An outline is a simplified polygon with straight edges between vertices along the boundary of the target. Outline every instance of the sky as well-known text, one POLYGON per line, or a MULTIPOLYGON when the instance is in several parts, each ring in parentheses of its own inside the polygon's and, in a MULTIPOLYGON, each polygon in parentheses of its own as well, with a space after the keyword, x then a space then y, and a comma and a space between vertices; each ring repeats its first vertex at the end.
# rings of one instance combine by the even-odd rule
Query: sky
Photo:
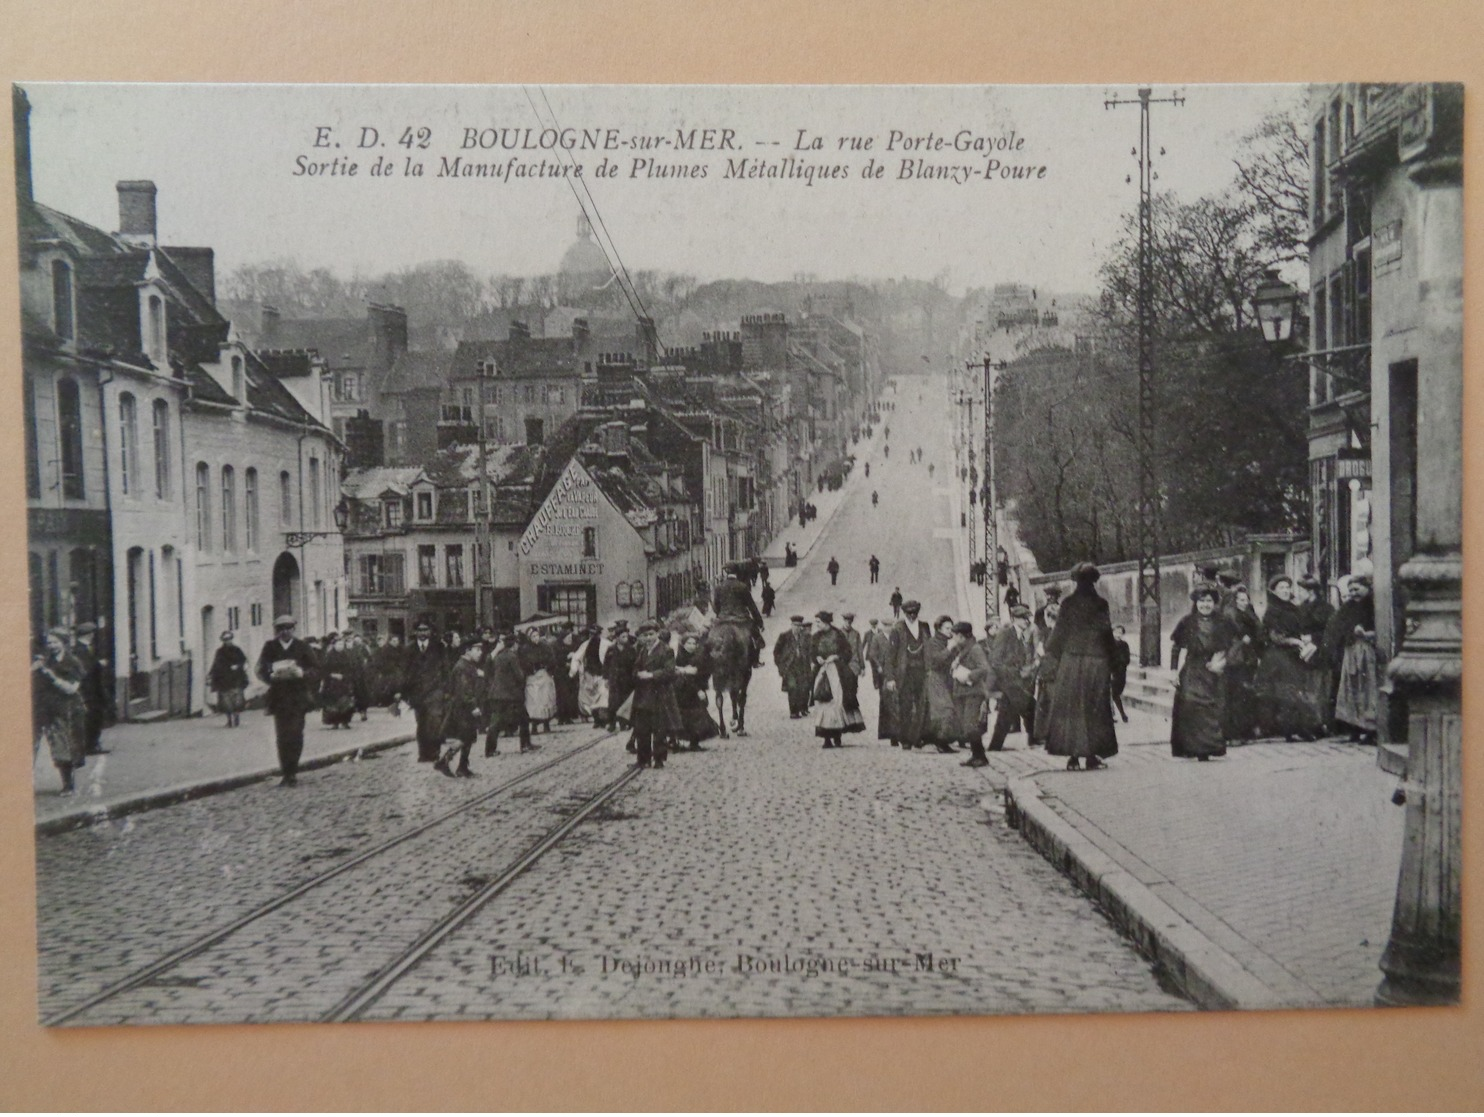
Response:
MULTIPOLYGON (((148 178, 158 187, 158 229, 162 243, 213 246, 220 276, 241 265, 289 258, 347 276, 396 270, 429 260, 460 259, 480 275, 551 273, 574 237, 580 213, 570 177, 574 161, 624 265, 716 278, 947 278, 951 290, 1014 280, 1061 292, 1093 292, 1099 263, 1137 199, 1138 106, 1104 108, 1105 97, 1135 98, 1136 88, 1093 86, 349 86, 30 84, 35 198, 110 231, 118 227, 115 181, 148 178), (498 178, 449 175, 454 158, 500 170, 498 178), (546 126, 594 149, 540 148, 546 126), (539 170, 567 177, 511 177, 511 170, 539 170), (423 177, 406 175, 408 158, 423 164, 423 177), (378 157, 393 175, 370 174, 378 157)), ((1303 106, 1303 86, 1154 86, 1154 97, 1183 93, 1184 105, 1155 104, 1151 112, 1158 188, 1190 200, 1228 185, 1240 138, 1271 110, 1303 106)))

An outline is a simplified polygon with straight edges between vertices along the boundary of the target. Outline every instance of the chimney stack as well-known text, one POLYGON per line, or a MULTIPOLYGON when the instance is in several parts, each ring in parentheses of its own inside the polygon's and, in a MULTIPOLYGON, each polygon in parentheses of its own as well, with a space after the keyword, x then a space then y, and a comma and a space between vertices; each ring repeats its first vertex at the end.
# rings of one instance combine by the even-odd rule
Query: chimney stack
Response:
POLYGON ((25 92, 17 86, 13 86, 13 130, 15 149, 15 179, 17 202, 29 202, 34 199, 32 177, 29 119, 31 107, 25 92))
POLYGON ((257 343, 264 347, 275 347, 277 342, 278 328, 281 317, 280 311, 274 306, 265 303, 261 305, 260 316, 260 336, 257 343))
POLYGON ((129 241, 149 247, 155 246, 157 233, 156 220, 156 186, 151 180, 126 180, 116 183, 119 205, 119 234, 129 241))

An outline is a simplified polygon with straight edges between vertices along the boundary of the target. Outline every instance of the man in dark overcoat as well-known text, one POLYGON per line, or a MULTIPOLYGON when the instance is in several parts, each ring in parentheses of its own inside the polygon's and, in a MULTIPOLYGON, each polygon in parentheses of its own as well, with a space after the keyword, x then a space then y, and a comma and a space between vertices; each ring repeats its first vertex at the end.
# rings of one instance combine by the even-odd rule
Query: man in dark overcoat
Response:
POLYGON ((987 724, 989 661, 981 645, 974 640, 972 624, 960 621, 953 626, 953 637, 950 647, 952 654, 950 676, 958 743, 969 746, 972 756, 963 766, 980 767, 987 765, 983 738, 987 724))
POLYGON ((628 724, 618 712, 632 693, 634 686, 634 673, 638 656, 633 633, 629 631, 627 622, 620 620, 614 626, 617 630, 613 636, 613 642, 604 659, 604 674, 607 681, 609 694, 609 718, 613 727, 624 728, 628 724))
POLYGON ((292 616, 285 614, 276 618, 274 623, 275 637, 262 648, 256 666, 256 676, 267 685, 265 710, 274 719, 276 744, 281 773, 280 786, 291 787, 296 785, 296 775, 303 748, 305 717, 314 704, 313 697, 317 683, 317 658, 307 643, 295 637, 296 622, 292 616))
POLYGON ((744 564, 733 562, 725 566, 727 577, 720 582, 714 591, 712 603, 715 625, 728 624, 743 627, 752 653, 752 667, 760 666, 760 654, 765 642, 763 635, 764 620, 752 596, 750 585, 745 576, 744 564))
POLYGON ((650 620, 639 625, 634 674, 632 721, 640 768, 664 768, 671 738, 682 732, 683 726, 674 692, 674 684, 677 676, 675 656, 668 643, 659 638, 659 626, 650 620))
POLYGON ((102 755, 108 752, 101 745, 101 732, 107 720, 112 701, 107 681, 107 659, 101 656, 96 642, 97 626, 92 622, 84 622, 76 628, 76 638, 73 642, 72 654, 84 671, 80 692, 86 711, 84 751, 86 755, 102 755))
POLYGON ((862 655, 865 661, 870 667, 875 690, 880 691, 883 683, 883 671, 889 651, 889 638, 887 632, 879 627, 879 619, 872 618, 862 640, 862 655))
POLYGON ((787 693, 791 718, 797 719, 807 714, 810 703, 810 692, 813 680, 812 646, 809 633, 804 624, 804 616, 796 614, 790 617, 791 627, 780 635, 773 648, 773 661, 780 674, 781 689, 787 693))
POLYGON ((903 618, 894 625, 890 633, 885 684, 882 692, 890 698, 882 701, 878 738, 888 738, 892 745, 910 748, 919 746, 928 721, 926 652, 931 630, 928 624, 919 619, 920 602, 909 599, 902 604, 903 618))
POLYGON ((1031 612, 1027 606, 1017 605, 1010 609, 1012 623, 994 633, 989 657, 990 675, 985 686, 998 697, 998 708, 989 746, 989 751, 1002 751, 1007 734, 1023 722, 1029 740, 1034 737, 1036 657, 1036 634, 1031 622, 1031 612))
POLYGON ((848 666, 857 679, 864 674, 865 668, 862 633, 854 627, 855 613, 842 613, 842 624, 839 629, 849 646, 850 652, 848 666))
POLYGON ((452 662, 443 643, 433 637, 430 623, 421 620, 415 627, 414 636, 403 657, 400 695, 414 711, 417 721, 418 762, 435 763, 439 757, 443 736, 440 698, 442 689, 452 662))
POLYGON ((525 703, 525 685, 527 675, 513 631, 500 634, 495 651, 484 665, 490 715, 486 738, 485 757, 496 756, 499 734, 513 732, 518 734, 520 752, 531 751, 530 723, 525 703))

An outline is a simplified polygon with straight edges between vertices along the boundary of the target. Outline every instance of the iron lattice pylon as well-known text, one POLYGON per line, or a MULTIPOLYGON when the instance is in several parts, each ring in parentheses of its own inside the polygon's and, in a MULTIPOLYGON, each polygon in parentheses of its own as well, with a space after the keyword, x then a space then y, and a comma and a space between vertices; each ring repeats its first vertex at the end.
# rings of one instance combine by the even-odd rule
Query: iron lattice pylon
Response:
POLYGON ((1140 644, 1139 659, 1141 666, 1158 666, 1161 661, 1160 549, 1159 532, 1159 487, 1156 469, 1155 442, 1156 417, 1152 253, 1153 227, 1150 104, 1155 103, 1182 105, 1185 99, 1178 94, 1165 98, 1152 98, 1151 88, 1140 88, 1136 100, 1112 98, 1105 100, 1105 108, 1134 104, 1140 107, 1140 132, 1137 153, 1139 171, 1137 324, 1138 344, 1138 516, 1140 644))

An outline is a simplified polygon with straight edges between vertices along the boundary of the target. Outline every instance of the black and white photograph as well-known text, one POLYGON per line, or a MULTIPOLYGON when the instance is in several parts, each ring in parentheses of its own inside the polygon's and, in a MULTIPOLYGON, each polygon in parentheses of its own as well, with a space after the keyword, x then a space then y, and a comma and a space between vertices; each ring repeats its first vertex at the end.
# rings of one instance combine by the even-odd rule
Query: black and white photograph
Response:
POLYGON ((12 87, 18 233, 35 843, 37 1020, 47 1028, 257 1023, 987 1016, 1386 1008, 1460 1003, 1462 854, 1463 86, 1452 82, 1177 85, 295 85, 21 82, 12 87))

